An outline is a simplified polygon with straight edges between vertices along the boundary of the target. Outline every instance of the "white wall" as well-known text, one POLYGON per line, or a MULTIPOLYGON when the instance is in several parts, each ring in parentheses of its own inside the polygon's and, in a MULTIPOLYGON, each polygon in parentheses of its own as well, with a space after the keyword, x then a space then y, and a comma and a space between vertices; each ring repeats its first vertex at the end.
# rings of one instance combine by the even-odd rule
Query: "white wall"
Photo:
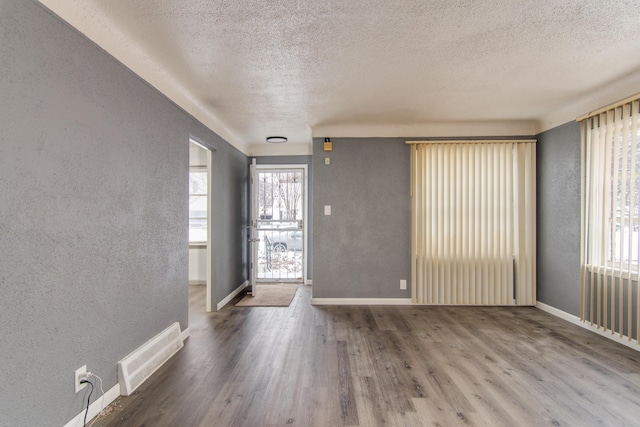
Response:
POLYGON ((189 248, 189 284, 206 284, 206 275, 207 269, 206 262, 207 250, 206 246, 198 247, 193 247, 193 246, 189 248))

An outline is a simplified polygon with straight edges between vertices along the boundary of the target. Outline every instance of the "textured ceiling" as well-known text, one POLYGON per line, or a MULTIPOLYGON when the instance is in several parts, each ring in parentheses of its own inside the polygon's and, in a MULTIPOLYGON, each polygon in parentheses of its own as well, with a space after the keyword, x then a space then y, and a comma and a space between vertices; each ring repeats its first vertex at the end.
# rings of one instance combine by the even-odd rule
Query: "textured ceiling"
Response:
POLYGON ((555 126, 610 102, 640 92, 640 6, 638 1, 567 0, 485 0, 481 1, 459 0, 314 0, 172 0, 40 0, 45 5, 173 100, 246 154, 310 152, 311 136, 442 136, 529 134, 555 126), (275 146, 263 143, 268 135, 285 135, 291 142, 275 146))

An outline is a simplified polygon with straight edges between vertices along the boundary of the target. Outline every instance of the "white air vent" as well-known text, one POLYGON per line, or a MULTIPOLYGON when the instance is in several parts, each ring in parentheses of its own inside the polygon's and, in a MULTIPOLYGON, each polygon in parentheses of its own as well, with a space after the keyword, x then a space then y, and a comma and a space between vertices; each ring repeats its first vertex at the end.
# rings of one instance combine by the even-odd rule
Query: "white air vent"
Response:
POLYGON ((121 395, 128 396, 172 356, 183 347, 179 323, 176 322, 139 348, 127 356, 118 363, 118 368, 120 388, 121 395))

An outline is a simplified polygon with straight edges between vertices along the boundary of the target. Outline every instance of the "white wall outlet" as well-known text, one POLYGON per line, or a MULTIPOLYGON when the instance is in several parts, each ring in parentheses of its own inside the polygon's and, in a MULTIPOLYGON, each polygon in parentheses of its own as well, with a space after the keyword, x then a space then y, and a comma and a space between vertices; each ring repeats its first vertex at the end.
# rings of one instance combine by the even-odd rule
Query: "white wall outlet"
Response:
POLYGON ((407 281, 405 280, 400 280, 400 289, 402 290, 406 290, 407 288, 407 281))
POLYGON ((324 215, 331 215, 331 205, 325 205, 324 208, 324 215))
POLYGON ((88 385, 85 383, 80 383, 81 380, 87 379, 87 369, 86 365, 81 366, 83 367, 78 368, 75 372, 75 393, 77 393, 81 390, 83 389, 88 385))
POLYGON ((325 163, 325 165, 330 165, 331 158, 329 157, 325 157, 324 161, 325 163))

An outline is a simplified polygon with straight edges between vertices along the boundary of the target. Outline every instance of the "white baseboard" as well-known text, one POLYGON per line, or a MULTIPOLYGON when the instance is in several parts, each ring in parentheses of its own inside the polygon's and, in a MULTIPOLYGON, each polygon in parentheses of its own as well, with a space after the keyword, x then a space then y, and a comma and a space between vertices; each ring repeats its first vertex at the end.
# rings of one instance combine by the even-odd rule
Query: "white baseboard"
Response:
POLYGON ((220 310, 231 301, 245 288, 249 285, 249 281, 247 280, 233 291, 230 294, 217 304, 217 308, 218 312, 220 310))
POLYGON ((539 309, 576 325, 609 339, 619 343, 640 352, 637 340, 630 340, 626 337, 622 337, 618 334, 612 334, 611 331, 605 332, 602 327, 598 328, 596 325, 592 325, 588 322, 581 321, 579 317, 573 315, 541 302, 537 301, 535 306, 539 309))
MULTIPOLYGON (((99 414, 102 410, 108 406, 117 398, 121 395, 121 387, 118 381, 112 388, 105 392, 104 398, 100 397, 93 402, 89 407, 89 410, 87 414, 87 420, 89 421, 99 414)), ((66 427, 79 427, 84 425, 84 420, 86 409, 63 426, 66 427)), ((183 342, 190 336, 190 332, 189 328, 185 328, 181 333, 181 338, 183 342)), ((94 382, 94 393, 99 393, 100 392, 98 383, 94 382)))
POLYGON ((305 285, 312 285, 312 279, 306 279, 304 282, 305 285))
POLYGON ((188 285, 206 285, 206 280, 189 280, 188 283, 188 285))
POLYGON ((394 305, 398 306, 413 305, 411 298, 311 298, 311 305, 394 305))
MULTIPOLYGON (((116 383, 112 388, 105 392, 104 399, 101 397, 97 399, 89 406, 89 410, 87 416, 87 420, 91 420, 101 412, 105 408, 111 404, 114 400, 120 396, 120 384, 116 383)), ((85 411, 82 411, 63 427, 80 427, 84 425, 84 421, 85 411)), ((98 391, 99 394, 99 388, 95 386, 94 393, 98 391)))

